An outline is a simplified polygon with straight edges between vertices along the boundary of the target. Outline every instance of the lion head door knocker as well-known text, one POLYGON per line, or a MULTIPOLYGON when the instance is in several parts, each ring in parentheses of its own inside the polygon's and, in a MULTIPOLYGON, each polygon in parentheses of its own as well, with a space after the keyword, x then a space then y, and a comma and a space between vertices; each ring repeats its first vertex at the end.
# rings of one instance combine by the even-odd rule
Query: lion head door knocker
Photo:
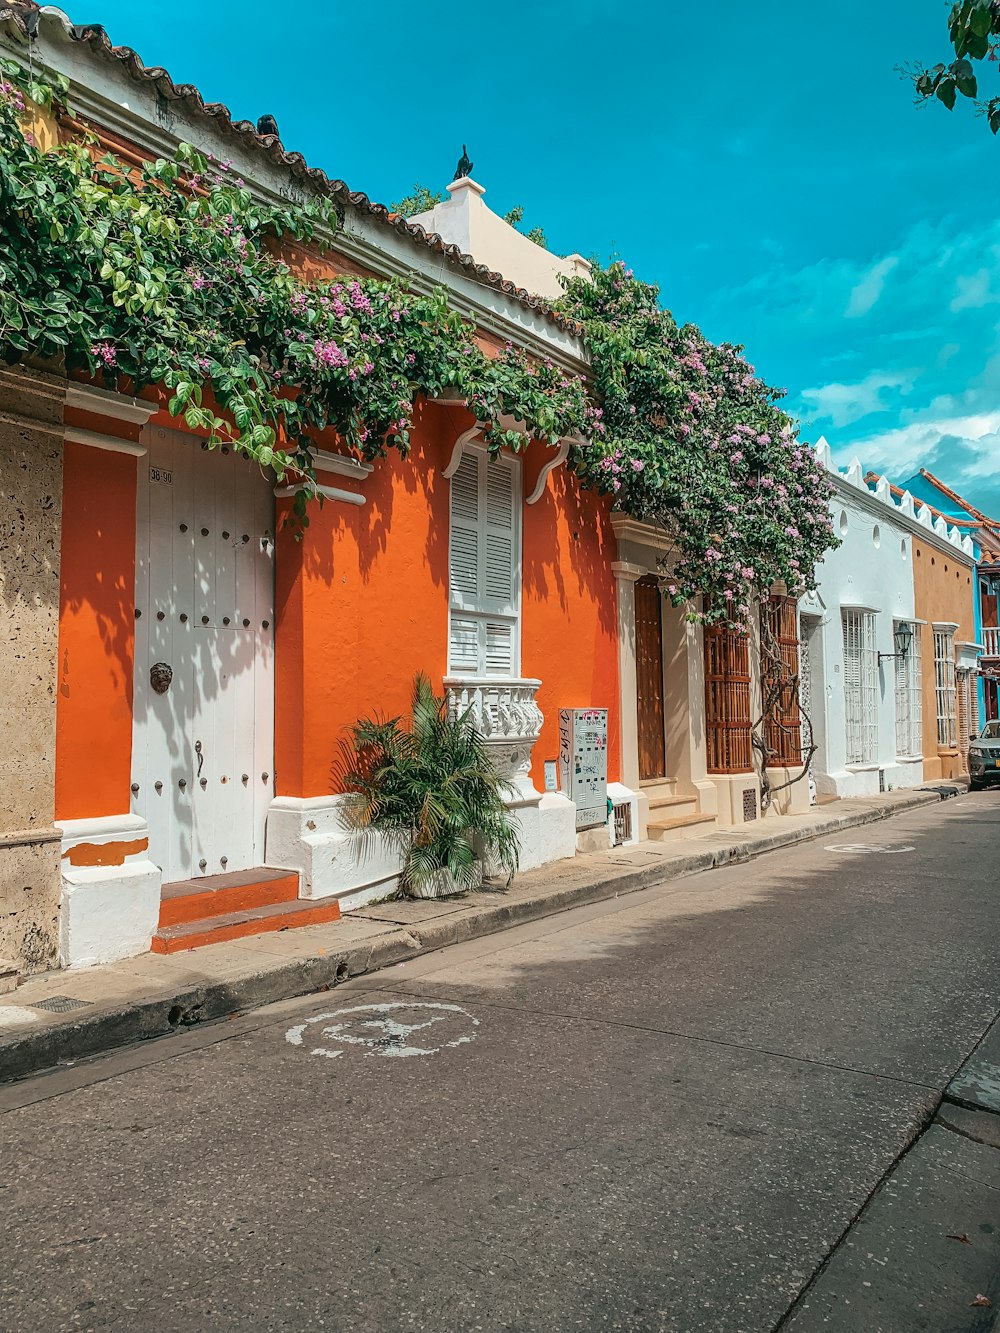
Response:
POLYGON ((172 680, 172 669, 169 664, 162 662, 157 662, 150 668, 150 683, 155 693, 162 695, 168 690, 172 680))

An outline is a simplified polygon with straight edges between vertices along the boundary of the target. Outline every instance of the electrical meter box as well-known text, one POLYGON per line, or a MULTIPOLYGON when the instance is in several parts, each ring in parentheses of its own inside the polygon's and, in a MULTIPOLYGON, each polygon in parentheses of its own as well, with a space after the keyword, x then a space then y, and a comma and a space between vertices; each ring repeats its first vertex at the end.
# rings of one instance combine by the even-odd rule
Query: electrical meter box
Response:
POLYGON ((563 794, 576 804, 576 827, 578 831, 602 825, 607 822, 607 751, 608 717, 607 708, 560 709, 560 777, 563 794))

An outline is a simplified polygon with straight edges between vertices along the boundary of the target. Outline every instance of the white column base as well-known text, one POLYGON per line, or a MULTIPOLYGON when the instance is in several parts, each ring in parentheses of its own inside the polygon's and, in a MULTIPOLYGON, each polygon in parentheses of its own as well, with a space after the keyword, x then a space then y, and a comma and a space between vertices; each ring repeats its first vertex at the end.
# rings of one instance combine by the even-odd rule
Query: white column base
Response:
POLYGON ((60 962, 63 967, 81 967, 108 963, 148 952, 159 921, 162 872, 148 857, 148 825, 137 815, 124 815, 82 820, 62 821, 62 897, 60 923, 60 962))
MULTIPOLYGON (((337 897, 344 912, 391 897, 397 892, 401 858, 377 835, 364 839, 344 828, 339 815, 340 796, 313 798, 276 797, 268 810, 265 846, 265 863, 268 867, 297 870, 301 877, 300 897, 312 899, 337 897)), ((525 871, 576 854, 575 805, 560 793, 539 793, 526 777, 516 779, 517 795, 509 802, 521 829, 520 870, 525 871)))
POLYGON ((880 769, 885 790, 918 787, 924 780, 924 761, 922 757, 912 758, 899 757, 892 761, 881 764, 850 766, 825 774, 816 774, 817 786, 820 792, 832 794, 842 798, 874 796, 880 794, 880 769))
POLYGON ((574 857, 577 848, 575 804, 560 792, 539 793, 526 779, 521 786, 522 796, 508 803, 516 814, 521 830, 520 871, 527 871, 553 861, 574 857))
MULTIPOLYGON (((611 782, 607 786, 608 796, 614 805, 628 804, 630 808, 630 816, 631 836, 622 845, 631 845, 643 840, 646 836, 648 816, 648 798, 641 791, 635 791, 621 783, 611 782)), ((614 816, 612 811, 608 821, 609 840, 614 846, 614 816)))
MULTIPOLYGON (((715 814, 719 827, 732 827, 754 822, 761 817, 759 784, 756 775, 751 773, 712 775, 710 779, 715 788, 717 804, 715 814), (748 807, 744 807, 744 795, 747 791, 753 794, 748 807)), ((702 809, 704 813, 709 813, 703 804, 702 809)))
POLYGON ((808 777, 800 776, 802 769, 801 765, 796 767, 769 767, 767 771, 768 779, 775 788, 782 788, 774 793, 771 804, 765 816, 800 814, 808 810, 810 805, 810 791, 808 777))
POLYGON ((300 897, 310 899, 337 897, 342 910, 351 910, 393 896, 397 890, 401 859, 378 834, 364 838, 348 830, 340 820, 341 797, 330 795, 316 798, 277 797, 272 802, 267 815, 265 846, 265 863, 268 867, 298 870, 301 877, 300 897))

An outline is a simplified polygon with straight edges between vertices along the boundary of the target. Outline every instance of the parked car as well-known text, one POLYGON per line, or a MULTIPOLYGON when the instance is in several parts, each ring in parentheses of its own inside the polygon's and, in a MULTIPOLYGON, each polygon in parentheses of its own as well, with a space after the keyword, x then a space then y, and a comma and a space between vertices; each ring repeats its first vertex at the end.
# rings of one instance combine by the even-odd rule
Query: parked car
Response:
POLYGON ((969 754, 971 789, 981 789, 991 782, 1000 780, 1000 720, 993 720, 986 723, 979 737, 971 742, 969 754))

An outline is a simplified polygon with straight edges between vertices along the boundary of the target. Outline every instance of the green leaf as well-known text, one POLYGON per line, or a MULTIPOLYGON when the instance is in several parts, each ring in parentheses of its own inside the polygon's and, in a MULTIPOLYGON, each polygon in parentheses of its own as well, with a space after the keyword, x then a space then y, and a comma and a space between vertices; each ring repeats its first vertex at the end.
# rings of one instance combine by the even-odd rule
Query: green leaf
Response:
POLYGON ((955 80, 947 76, 938 83, 936 90, 936 96, 949 110, 953 110, 956 102, 956 87, 955 80))
POLYGON ((984 37, 990 34, 993 22, 992 11, 992 6, 989 0, 985 0, 985 2, 976 4, 973 9, 969 20, 972 30, 977 36, 984 37))

